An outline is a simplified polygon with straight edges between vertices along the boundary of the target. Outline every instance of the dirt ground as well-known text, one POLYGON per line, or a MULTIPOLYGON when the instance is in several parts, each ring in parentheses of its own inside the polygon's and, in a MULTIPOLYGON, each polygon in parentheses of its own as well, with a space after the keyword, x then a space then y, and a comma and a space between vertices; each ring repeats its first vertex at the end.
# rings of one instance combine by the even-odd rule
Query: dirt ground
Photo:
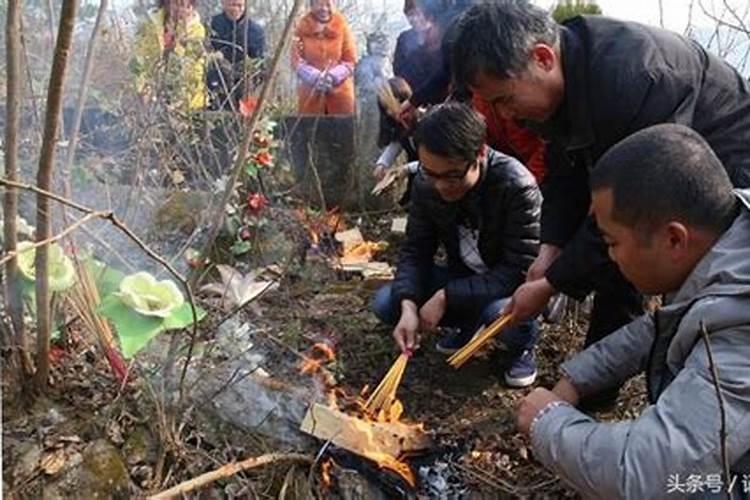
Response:
MULTIPOLYGON (((148 371, 143 371, 135 382, 120 388, 96 348, 73 335, 66 349, 55 349, 52 391, 32 404, 14 397, 15 390, 3 380, 3 492, 7 498, 72 498, 82 491, 99 492, 100 498, 141 497, 154 489, 153 478, 160 477, 160 484, 172 485, 232 461, 277 450, 269 439, 239 430, 211 419, 197 410, 188 417, 175 440, 166 439, 160 409, 154 406, 148 371)), ((425 338, 422 351, 410 361, 398 394, 404 405, 406 420, 423 422, 436 436, 440 451, 425 461, 415 460, 414 465, 439 463, 464 494, 444 498, 575 498, 575 494, 534 460, 527 440, 515 432, 514 407, 528 390, 510 390, 502 384, 503 357, 500 351, 471 362, 458 371, 451 368, 434 348, 434 338, 425 338)), ((325 341, 334 347, 337 359, 327 366, 343 389, 354 395, 366 384, 376 384, 397 356, 388 327, 380 325, 369 310, 369 301, 380 283, 369 282, 332 272, 319 263, 309 262, 289 270, 278 290, 257 301, 252 310, 239 313, 252 323, 265 326, 274 334, 279 358, 294 357, 309 350, 314 342, 325 341)), ((308 498, 311 484, 320 485, 302 466, 280 464, 236 475, 216 483, 199 496, 209 498, 308 498)), ((536 353, 540 371, 537 385, 550 387, 556 381, 558 364, 580 348, 587 323, 581 308, 573 308, 559 325, 546 325, 536 353)), ((351 220, 360 226, 367 240, 387 239, 391 245, 383 257, 394 263, 401 236, 389 233, 392 212, 351 220)), ((613 412, 597 416, 603 419, 628 418, 636 415, 645 400, 642 380, 629 382, 613 412)), ((318 489, 320 496, 354 497, 340 491, 318 489)), ((422 488, 420 497, 430 497, 428 488, 422 488)))

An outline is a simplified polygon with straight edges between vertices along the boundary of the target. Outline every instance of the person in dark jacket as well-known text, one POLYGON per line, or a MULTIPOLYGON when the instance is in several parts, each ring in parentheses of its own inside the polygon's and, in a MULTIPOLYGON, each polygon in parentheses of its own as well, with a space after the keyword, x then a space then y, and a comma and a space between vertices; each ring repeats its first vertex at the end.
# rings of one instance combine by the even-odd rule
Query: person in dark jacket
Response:
POLYGON ((213 109, 238 109, 238 103, 248 92, 250 88, 261 84, 263 71, 262 62, 265 55, 265 35, 262 27, 251 19, 246 12, 245 0, 222 0, 222 12, 212 17, 210 25, 210 43, 217 56, 210 59, 209 69, 207 77, 209 90, 211 94, 213 109), (251 60, 258 61, 256 65, 252 65, 251 60))
MULTIPOLYGON (((486 126, 480 115, 468 106, 456 102, 433 107, 419 122, 415 135, 420 163, 412 189, 406 236, 394 282, 378 290, 374 300, 374 312, 384 323, 395 325, 393 335, 401 351, 408 353, 419 347, 417 330, 434 331, 438 326, 454 328, 453 333, 444 336, 438 343, 438 351, 452 353, 465 344, 481 325, 485 325, 497 318, 508 297, 523 280, 526 270, 537 255, 541 194, 531 174, 515 159, 489 149, 484 142, 486 126), (447 266, 435 265, 434 258, 441 243, 447 252, 447 266)), ((511 361, 505 372, 506 384, 519 387, 532 384, 537 374, 532 350, 538 335, 538 327, 532 319, 505 331, 499 337, 509 351, 511 361)))
MULTIPOLYGON (((557 290, 579 299, 596 291, 586 346, 627 323, 642 312, 642 298, 611 261, 593 220, 588 214, 591 200, 588 188, 589 173, 600 156, 621 139, 647 126, 668 122, 684 124, 701 133, 721 159, 735 186, 746 187, 750 178, 750 87, 732 67, 690 40, 669 31, 600 16, 576 17, 559 26, 547 12, 524 0, 501 0, 472 7, 459 19, 450 61, 456 78, 491 104, 498 115, 532 124, 549 140, 548 171, 543 187, 544 197, 540 254, 528 272, 527 282, 516 291, 510 309, 518 319, 535 316, 557 290)), ((617 397, 616 387, 604 393, 603 405, 617 397)))
POLYGON ((442 64, 442 57, 439 50, 440 40, 439 29, 433 20, 428 20, 420 4, 420 0, 405 0, 403 12, 408 21, 411 28, 400 33, 398 37, 393 57, 393 68, 394 76, 402 78, 407 82, 412 89, 420 87, 429 80, 434 68, 442 64))

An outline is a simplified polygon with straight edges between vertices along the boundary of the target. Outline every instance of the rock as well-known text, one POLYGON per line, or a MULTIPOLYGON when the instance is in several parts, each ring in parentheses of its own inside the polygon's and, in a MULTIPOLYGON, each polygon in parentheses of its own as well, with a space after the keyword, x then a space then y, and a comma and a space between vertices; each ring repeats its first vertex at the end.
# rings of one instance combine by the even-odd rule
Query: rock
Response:
POLYGON ((311 380, 309 386, 303 385, 295 386, 282 381, 271 375, 254 372, 248 373, 248 368, 258 363, 246 353, 243 358, 227 364, 209 376, 196 381, 197 387, 192 396, 197 404, 205 406, 207 398, 211 401, 211 412, 224 421, 245 429, 274 439, 280 442, 298 446, 309 444, 312 440, 298 430, 309 405, 315 398, 317 393, 311 380), (234 376, 231 383, 226 382, 234 376))
POLYGON ((40 464, 42 453, 41 447, 35 443, 26 443, 23 445, 19 446, 18 453, 19 458, 16 465, 13 470, 13 481, 15 485, 20 484, 31 477, 37 470, 40 464))
POLYGON ((120 498, 128 496, 129 475, 119 450, 107 441, 100 439, 89 445, 83 452, 83 460, 80 477, 80 491, 86 493, 87 498, 120 498))
POLYGON ((128 437, 123 446, 122 451, 128 465, 133 465, 152 462, 156 460, 156 449, 154 439, 149 429, 140 426, 135 428, 128 437))

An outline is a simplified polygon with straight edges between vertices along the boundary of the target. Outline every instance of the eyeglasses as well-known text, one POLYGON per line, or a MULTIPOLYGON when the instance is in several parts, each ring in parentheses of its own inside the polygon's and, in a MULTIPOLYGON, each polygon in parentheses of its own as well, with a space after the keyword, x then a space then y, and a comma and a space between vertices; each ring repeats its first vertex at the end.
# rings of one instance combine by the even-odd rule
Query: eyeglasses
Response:
POLYGON ((444 174, 439 174, 432 172, 425 168, 421 161, 418 166, 418 172, 429 181, 436 182, 440 181, 448 183, 458 183, 464 179, 471 168, 476 164, 476 160, 468 162, 462 172, 451 172, 444 174))

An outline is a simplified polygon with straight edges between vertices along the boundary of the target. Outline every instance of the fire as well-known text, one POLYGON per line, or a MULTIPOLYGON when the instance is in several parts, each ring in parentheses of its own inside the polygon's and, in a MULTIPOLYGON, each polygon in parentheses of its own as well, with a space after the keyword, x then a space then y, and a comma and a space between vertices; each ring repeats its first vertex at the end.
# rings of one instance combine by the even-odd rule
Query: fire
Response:
POLYGON ((305 374, 311 374, 316 373, 321 369, 323 365, 332 361, 335 359, 335 352, 328 344, 321 342, 312 345, 310 356, 305 356, 300 365, 300 373, 305 374))
POLYGON ((412 488, 416 488, 416 479, 413 472, 408 464, 393 457, 385 453, 367 451, 364 455, 365 457, 374 462, 382 469, 389 470, 397 474, 405 480, 412 488))
MULTIPOLYGON (((356 396, 350 396, 341 388, 336 385, 336 381, 327 370, 322 369, 324 364, 335 360, 335 353, 329 344, 320 342, 313 345, 300 364, 300 373, 313 375, 325 387, 328 407, 347 414, 361 438, 357 440, 357 447, 351 450, 373 462, 380 468, 396 474, 400 477, 412 488, 416 487, 416 479, 409 465, 391 452, 384 452, 383 444, 375 431, 382 424, 401 424, 400 420, 404 410, 402 403, 393 396, 375 412, 368 411, 364 397, 367 393, 366 387, 356 396)), ((321 479, 326 488, 331 485, 331 461, 326 461, 321 464, 321 479)), ((402 424, 415 427, 422 429, 422 424, 402 424)))
POLYGON ((321 467, 321 477, 323 484, 326 489, 330 488, 332 484, 331 473, 332 464, 332 460, 329 458, 322 462, 321 467))
POLYGON ((324 214, 316 216, 308 214, 304 209, 297 209, 295 212, 297 219, 304 225, 308 232, 311 242, 315 245, 319 245, 323 235, 331 236, 336 232, 345 229, 342 216, 337 208, 333 208, 324 214))
POLYGON ((348 248, 345 247, 343 255, 340 260, 341 264, 347 264, 366 263, 372 261, 376 253, 382 251, 387 247, 387 243, 383 242, 363 241, 348 248))

